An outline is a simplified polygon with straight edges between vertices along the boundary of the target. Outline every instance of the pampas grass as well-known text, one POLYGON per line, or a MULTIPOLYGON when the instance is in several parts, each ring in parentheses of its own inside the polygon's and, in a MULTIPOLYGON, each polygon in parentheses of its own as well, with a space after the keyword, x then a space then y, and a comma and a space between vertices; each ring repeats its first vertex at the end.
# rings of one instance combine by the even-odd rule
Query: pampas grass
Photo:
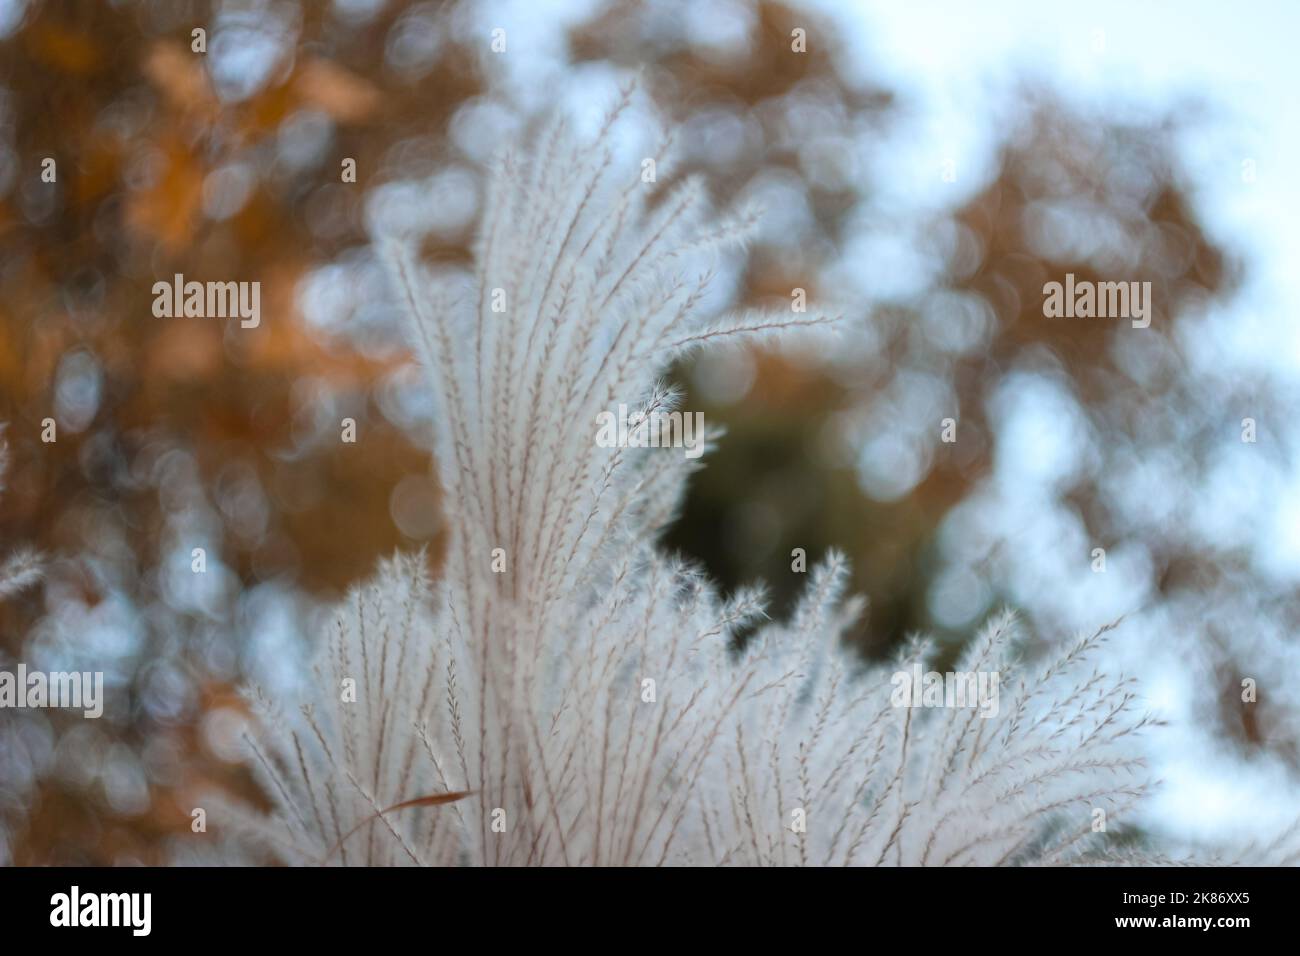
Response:
POLYGON ((668 363, 693 348, 824 331, 837 317, 820 313, 752 313, 709 320, 700 308, 711 277, 698 263, 744 242, 755 215, 713 216, 701 183, 690 179, 661 196, 615 159, 612 134, 629 102, 625 96, 593 141, 579 140, 557 120, 523 149, 503 154, 490 178, 470 297, 432 280, 406 242, 385 240, 383 250, 438 406, 437 466, 447 503, 448 543, 441 577, 430 582, 422 555, 394 557, 340 605, 315 663, 312 700, 289 704, 259 699, 260 720, 248 739, 252 763, 274 806, 269 816, 246 808, 224 819, 255 848, 287 862, 383 865, 966 865, 1128 859, 1095 824, 1102 810, 1111 830, 1148 786, 1136 738, 1148 723, 1129 683, 1096 668, 1105 629, 1038 666, 1015 660, 1015 620, 999 615, 974 639, 958 669, 999 674, 1002 693, 996 718, 969 709, 894 707, 890 680, 932 650, 916 641, 891 665, 865 666, 840 645, 863 603, 843 595, 848 570, 840 554, 825 556, 789 622, 767 621, 759 587, 724 597, 693 566, 657 550, 655 537, 673 517, 692 465, 676 448, 600 448, 594 441, 596 416, 623 403, 645 412, 671 408, 677 397, 659 383, 668 363))
MULTIPOLYGON (((0 562, 0 602, 13 597, 38 583, 44 577, 44 560, 38 551, 23 545, 12 552, 0 562)), ((8 447, 3 436, 7 423, 0 423, 0 495, 3 495, 9 462, 8 447)))

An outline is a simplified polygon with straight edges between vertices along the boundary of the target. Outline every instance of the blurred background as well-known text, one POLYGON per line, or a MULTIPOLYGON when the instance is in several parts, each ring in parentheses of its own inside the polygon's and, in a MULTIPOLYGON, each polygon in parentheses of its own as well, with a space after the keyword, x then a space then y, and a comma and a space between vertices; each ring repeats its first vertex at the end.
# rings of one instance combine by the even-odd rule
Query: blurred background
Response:
POLYGON ((0 0, 0 415, 10 464, 0 496, 0 558, 30 546, 45 557, 44 583, 0 600, 0 668, 104 671, 106 714, 93 722, 63 711, 0 709, 0 863, 196 863, 220 860, 219 820, 195 835, 190 812, 216 790, 259 799, 237 758, 244 683, 292 694, 321 608, 393 550, 426 547, 436 573, 445 503, 429 468, 431 419, 368 237, 375 229, 418 228, 427 258, 466 269, 487 160, 552 106, 592 125, 637 70, 658 110, 680 126, 680 157, 664 176, 703 173, 720 208, 755 199, 768 210, 749 256, 723 262, 715 304, 786 305, 794 287, 850 316, 835 353, 730 351, 673 370, 690 408, 727 427, 664 544, 697 559, 724 588, 766 579, 779 617, 804 585, 790 552, 848 551, 871 610, 852 640, 878 658, 917 630, 936 634, 949 662, 989 612, 1004 605, 1020 610, 1032 646, 1125 617, 1111 649, 1166 721, 1153 770, 1165 782, 1140 824, 1180 839, 1244 844, 1300 818, 1297 623, 1300 618, 1300 311, 1296 91, 1300 8, 1283 0, 1235 9, 1214 2, 932 3, 563 0, 465 3, 306 0, 0 0), (261 324, 153 317, 152 282, 171 277, 262 282, 261 324), (1114 319, 1044 319, 1042 286, 1069 273, 1083 280, 1151 282, 1154 310, 1150 329, 1114 319), (357 443, 339 442, 342 418, 357 420, 357 443), (206 549, 208 573, 190 573, 193 548, 206 549), (941 442, 942 419, 958 422, 958 442, 941 442), (56 419, 57 442, 41 442, 43 419, 56 419), (1257 682, 1257 701, 1242 702, 1242 680, 1257 682))

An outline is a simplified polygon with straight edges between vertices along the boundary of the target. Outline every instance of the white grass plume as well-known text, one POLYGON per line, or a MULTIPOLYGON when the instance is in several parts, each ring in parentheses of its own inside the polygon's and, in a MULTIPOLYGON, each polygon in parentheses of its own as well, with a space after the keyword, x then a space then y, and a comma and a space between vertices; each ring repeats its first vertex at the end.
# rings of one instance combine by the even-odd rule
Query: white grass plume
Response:
MULTIPOLYGON (((0 601, 4 601, 26 590, 41 581, 44 575, 44 557, 35 549, 22 545, 0 561, 0 601)), ((0 423, 0 496, 5 491, 9 463, 8 448, 3 435, 8 423, 0 423)))
MULTIPOLYGON (((579 142, 556 122, 525 151, 505 155, 491 177, 477 256, 477 296, 465 303, 430 281, 407 246, 391 243, 386 252, 442 415, 436 461, 448 504, 449 540, 442 579, 428 583, 421 556, 394 558, 344 602, 318 659, 313 702, 268 713, 248 740, 274 813, 239 812, 236 823, 278 858, 304 864, 976 864, 1071 861, 1106 849, 1093 810, 1118 815, 1144 792, 1145 777, 1130 740, 1145 723, 1128 684, 1092 669, 1091 658, 1106 634, 1094 635, 1036 672, 1012 664, 1013 621, 999 616, 973 641, 962 668, 1000 672, 1005 693, 996 719, 959 709, 921 710, 890 705, 891 666, 863 667, 839 642, 862 605, 842 598, 846 562, 833 553, 815 571, 789 623, 765 622, 761 589, 721 597, 696 569, 655 549, 655 534, 672 515, 692 464, 673 448, 601 448, 594 442, 596 415, 618 405, 658 407, 670 399, 656 384, 668 361, 686 349, 830 321, 826 315, 778 313, 705 321, 699 307, 709 276, 695 265, 698 250, 743 241, 743 217, 720 229, 698 181, 689 181, 652 204, 649 186, 614 161, 609 135, 626 98, 594 142, 579 142), (733 649, 738 632, 757 626, 740 652, 733 649)), ((899 666, 927 653, 916 644, 899 666)))

